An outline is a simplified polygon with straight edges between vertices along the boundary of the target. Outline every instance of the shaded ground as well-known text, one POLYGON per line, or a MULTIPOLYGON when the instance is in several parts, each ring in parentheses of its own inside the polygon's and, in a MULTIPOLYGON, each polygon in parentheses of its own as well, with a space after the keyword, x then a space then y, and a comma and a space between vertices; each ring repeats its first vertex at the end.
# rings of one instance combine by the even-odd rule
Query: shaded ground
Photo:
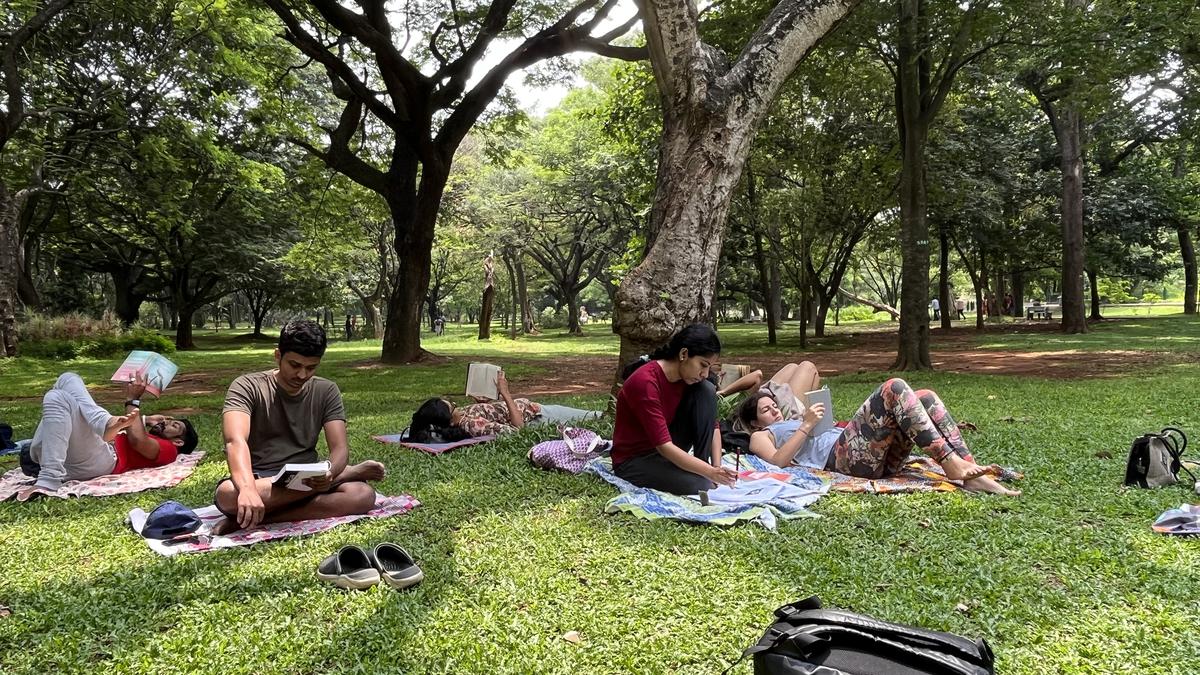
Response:
MULTIPOLYGON (((932 333, 932 360, 935 369, 942 371, 1060 379, 1078 379, 1113 376, 1154 365, 1189 361, 1187 354, 1125 350, 1091 351, 1076 350, 1036 351, 982 349, 975 344, 979 334, 972 329, 958 328, 946 335, 936 328, 932 333)), ((726 358, 730 361, 762 369, 767 377, 789 362, 810 360, 817 364, 822 376, 827 376, 888 370, 895 357, 896 335, 890 332, 870 332, 836 338, 846 344, 837 350, 800 352, 791 355, 763 354, 741 351, 726 358)), ((520 395, 537 396, 606 393, 611 385, 613 362, 611 357, 558 357, 559 368, 518 382, 520 395)), ((1058 333, 1058 323, 1045 323, 989 328, 986 334, 1011 333, 1058 333)))

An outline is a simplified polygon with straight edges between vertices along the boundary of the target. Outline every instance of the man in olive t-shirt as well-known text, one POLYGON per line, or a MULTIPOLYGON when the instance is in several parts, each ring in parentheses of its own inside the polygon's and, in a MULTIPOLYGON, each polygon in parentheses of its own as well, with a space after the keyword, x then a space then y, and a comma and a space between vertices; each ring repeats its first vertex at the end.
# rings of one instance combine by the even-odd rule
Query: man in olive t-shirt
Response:
POLYGON ((340 391, 333 382, 313 375, 326 349, 326 336, 321 326, 309 320, 289 323, 282 329, 275 355, 277 369, 238 377, 229 387, 223 410, 222 423, 230 475, 216 486, 215 504, 227 519, 218 529, 218 535, 264 523, 297 521, 366 513, 374 506, 376 492, 366 481, 380 480, 386 475, 382 464, 373 460, 350 466, 345 417, 340 391), (294 490, 272 483, 272 478, 285 464, 317 462, 316 444, 323 430, 329 449, 330 470, 324 476, 305 479, 310 491, 294 490))

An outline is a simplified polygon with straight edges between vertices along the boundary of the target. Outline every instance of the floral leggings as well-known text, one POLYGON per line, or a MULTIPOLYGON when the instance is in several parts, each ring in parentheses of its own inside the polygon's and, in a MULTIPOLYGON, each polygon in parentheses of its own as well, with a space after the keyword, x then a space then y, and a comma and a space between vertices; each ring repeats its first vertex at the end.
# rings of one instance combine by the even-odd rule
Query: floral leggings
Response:
POLYGON ((834 446, 827 467, 838 472, 864 478, 877 478, 898 473, 915 446, 937 461, 941 461, 953 451, 968 461, 974 461, 956 424, 938 395, 930 390, 914 391, 903 379, 893 378, 884 382, 863 404, 851 419, 834 446))

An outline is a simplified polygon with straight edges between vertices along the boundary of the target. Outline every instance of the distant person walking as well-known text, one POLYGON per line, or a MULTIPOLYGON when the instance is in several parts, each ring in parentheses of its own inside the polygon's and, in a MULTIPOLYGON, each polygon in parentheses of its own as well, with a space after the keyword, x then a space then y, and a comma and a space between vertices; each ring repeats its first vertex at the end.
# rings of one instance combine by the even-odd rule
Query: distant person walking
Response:
POLYGON ((964 313, 966 306, 966 302, 963 298, 958 298, 955 302, 955 309, 957 313, 957 319, 965 319, 965 315, 964 313))
POLYGON ((936 321, 940 320, 940 300, 936 297, 932 299, 931 305, 933 314, 933 320, 936 321))
POLYGON ((344 326, 344 339, 348 341, 352 339, 353 333, 353 326, 351 314, 347 314, 344 326))

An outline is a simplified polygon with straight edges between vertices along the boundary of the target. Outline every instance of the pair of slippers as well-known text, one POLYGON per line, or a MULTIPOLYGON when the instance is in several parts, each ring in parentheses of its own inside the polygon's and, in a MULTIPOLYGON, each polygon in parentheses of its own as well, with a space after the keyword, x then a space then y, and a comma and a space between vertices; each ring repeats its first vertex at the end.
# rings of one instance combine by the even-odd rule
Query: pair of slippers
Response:
POLYGON ((423 573, 414 560, 403 548, 391 543, 380 543, 369 551, 354 545, 348 545, 322 560, 317 571, 318 578, 345 589, 364 589, 382 582, 398 590, 414 586, 423 580, 423 573))

